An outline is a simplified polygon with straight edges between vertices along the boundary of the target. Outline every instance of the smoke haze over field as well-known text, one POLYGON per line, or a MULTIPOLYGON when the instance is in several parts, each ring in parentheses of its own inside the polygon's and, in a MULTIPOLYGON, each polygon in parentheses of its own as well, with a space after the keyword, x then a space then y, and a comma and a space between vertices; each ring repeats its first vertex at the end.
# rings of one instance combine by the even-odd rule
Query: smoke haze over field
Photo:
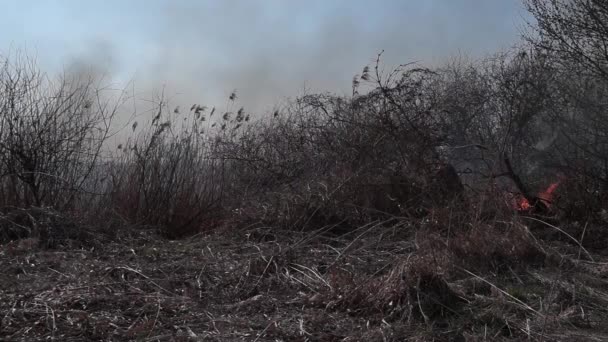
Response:
POLYGON ((95 71, 108 74, 119 85, 133 79, 135 88, 142 97, 150 97, 150 93, 165 86, 165 94, 176 104, 187 106, 193 102, 223 106, 229 93, 236 88, 240 104, 253 111, 264 111, 286 97, 300 94, 304 86, 311 91, 349 92, 351 79, 382 50, 386 51, 384 60, 387 67, 416 60, 429 64, 434 63, 451 54, 461 53, 478 56, 512 46, 517 40, 525 14, 518 0, 482 0, 334 1, 320 0, 303 2, 276 0, 241 1, 231 0, 204 1, 188 0, 110 0, 102 1, 7 1, 2 4, 0 51, 4 55, 21 48, 36 56, 42 68, 50 72, 92 65, 95 71))

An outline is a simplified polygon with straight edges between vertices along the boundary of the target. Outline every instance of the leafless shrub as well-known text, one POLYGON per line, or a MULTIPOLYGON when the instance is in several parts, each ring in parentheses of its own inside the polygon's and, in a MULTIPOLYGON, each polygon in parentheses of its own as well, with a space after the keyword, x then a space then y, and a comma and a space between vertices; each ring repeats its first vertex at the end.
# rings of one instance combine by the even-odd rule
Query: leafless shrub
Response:
POLYGON ((536 51, 553 65, 544 72, 555 77, 554 86, 556 96, 551 97, 553 112, 550 117, 556 132, 551 155, 553 164, 558 166, 571 181, 577 183, 578 193, 570 192, 568 197, 563 198, 569 207, 578 206, 578 210, 597 212, 605 200, 608 181, 608 172, 606 166, 608 161, 606 115, 608 107, 605 100, 608 78, 608 64, 607 51, 608 33, 605 23, 608 18, 608 7, 605 2, 599 1, 525 0, 525 4, 535 21, 530 24, 531 31, 524 37, 536 51))
POLYGON ((234 140, 222 140, 223 159, 230 160, 238 187, 244 191, 242 198, 252 198, 260 213, 275 218, 283 218, 286 225, 311 225, 316 227, 346 222, 354 223, 385 216, 412 215, 431 202, 430 185, 438 180, 432 176, 445 164, 436 149, 442 140, 442 131, 437 129, 434 101, 424 90, 433 73, 429 70, 407 65, 387 75, 381 75, 379 66, 375 67, 376 75, 370 77, 370 68, 364 69, 362 80, 377 87, 366 94, 347 98, 324 94, 307 94, 297 99, 290 105, 266 119, 257 122, 247 128, 234 140))
POLYGON ((532 31, 526 36, 527 40, 540 49, 557 56, 560 63, 564 69, 576 69, 586 75, 608 79, 608 30, 605 24, 608 19, 608 6, 605 2, 596 0, 589 1, 583 0, 568 1, 564 0, 525 0, 524 4, 536 22, 530 24, 532 31))
POLYGON ((118 105, 113 105, 103 98, 102 92, 95 80, 83 75, 79 77, 67 75, 56 80, 49 79, 37 69, 34 61, 23 56, 14 59, 4 58, 0 70, 0 167, 2 175, 0 186, 2 206, 10 205, 19 207, 40 206, 51 206, 60 210, 78 209, 82 203, 80 195, 89 190, 87 184, 102 155, 102 147, 111 133, 111 127, 118 105))

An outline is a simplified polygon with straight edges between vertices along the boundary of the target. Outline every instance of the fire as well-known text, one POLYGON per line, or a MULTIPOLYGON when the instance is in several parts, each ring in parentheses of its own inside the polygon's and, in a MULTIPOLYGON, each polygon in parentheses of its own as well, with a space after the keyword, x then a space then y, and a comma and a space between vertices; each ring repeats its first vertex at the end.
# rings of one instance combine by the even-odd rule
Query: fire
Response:
MULTIPOLYGON (((539 200, 541 200, 546 207, 550 208, 554 197, 554 193, 562 181, 561 179, 551 184, 544 190, 540 192, 537 196, 539 200)), ((521 195, 519 195, 514 198, 514 208, 519 211, 525 211, 531 209, 532 205, 530 203, 526 198, 521 195)))
POLYGON ((538 194, 538 198, 548 207, 550 207, 553 200, 554 193, 557 188, 561 182, 561 180, 558 181, 553 183, 549 185, 549 187, 544 191, 538 194))
POLYGON ((521 195, 515 198, 515 209, 519 211, 525 211, 530 209, 532 207, 531 206, 528 200, 522 196, 521 195))

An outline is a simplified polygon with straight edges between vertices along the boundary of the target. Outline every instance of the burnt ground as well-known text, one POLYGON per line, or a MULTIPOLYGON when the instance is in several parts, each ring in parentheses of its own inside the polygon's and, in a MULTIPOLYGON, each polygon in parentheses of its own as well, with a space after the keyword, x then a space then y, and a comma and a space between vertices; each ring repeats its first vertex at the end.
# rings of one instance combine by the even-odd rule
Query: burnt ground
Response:
MULTIPOLYGON (((444 239, 441 234, 416 232, 407 225, 377 225, 364 226, 345 236, 330 237, 319 232, 300 233, 266 229, 226 230, 179 240, 166 240, 151 231, 129 231, 115 239, 86 244, 65 243, 47 249, 35 238, 17 240, 0 246, 0 340, 117 341, 495 341, 501 340, 566 341, 608 341, 608 258, 563 241, 544 242, 531 239, 500 250, 510 242, 506 233, 482 241, 484 247, 464 244, 458 236, 444 239)), ((476 236, 468 235, 467 241, 475 241, 476 236)))

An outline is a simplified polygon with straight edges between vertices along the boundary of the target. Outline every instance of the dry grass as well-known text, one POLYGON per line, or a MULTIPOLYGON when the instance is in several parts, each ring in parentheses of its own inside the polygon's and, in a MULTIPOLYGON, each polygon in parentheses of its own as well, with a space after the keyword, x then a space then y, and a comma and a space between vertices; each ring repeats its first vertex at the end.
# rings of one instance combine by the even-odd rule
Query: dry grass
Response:
MULTIPOLYGON (((149 232, 136 231, 113 242, 86 249, 44 249, 34 237, 0 246, 0 268, 6 276, 0 282, 2 321, 0 335, 3 339, 116 340, 156 340, 367 341, 436 340, 440 341, 529 340, 547 341, 604 340, 608 335, 603 323, 608 319, 608 294, 605 279, 608 269, 605 257, 595 255, 595 262, 578 261, 574 246, 542 244, 543 254, 534 248, 534 259, 540 263, 527 263, 531 252, 495 250, 491 246, 478 252, 475 244, 457 245, 458 237, 451 240, 449 248, 438 248, 438 237, 413 237, 412 225, 403 223, 395 226, 371 225, 359 229, 357 234, 337 238, 316 234, 261 228, 196 236, 185 240, 167 241, 149 232), (502 263, 478 263, 480 256, 473 253, 489 253, 489 259, 501 254, 502 263)), ((462 233, 474 237, 478 232, 462 233)))

